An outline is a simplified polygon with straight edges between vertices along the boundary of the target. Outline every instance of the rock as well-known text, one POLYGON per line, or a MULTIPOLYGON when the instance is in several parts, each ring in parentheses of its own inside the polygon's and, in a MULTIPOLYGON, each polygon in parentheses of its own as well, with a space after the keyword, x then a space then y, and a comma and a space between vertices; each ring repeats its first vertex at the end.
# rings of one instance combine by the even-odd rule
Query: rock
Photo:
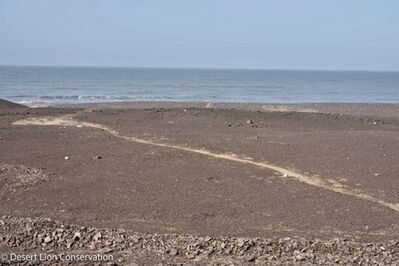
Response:
POLYGON ((113 252, 113 249, 107 247, 99 250, 97 251, 100 253, 101 253, 105 254, 113 252))
POLYGON ((69 160, 69 157, 67 156, 64 157, 65 160, 69 160))
POLYGON ((255 261, 256 257, 253 255, 249 255, 245 257, 245 259, 247 262, 251 262, 255 261))
POLYGON ((81 233, 78 231, 77 230, 74 234, 73 239, 75 241, 82 239, 81 238, 81 233))
POLYGON ((306 256, 303 254, 299 254, 295 256, 296 261, 302 261, 306 259, 306 256))
POLYGON ((245 122, 248 124, 253 124, 253 121, 249 119, 245 122))
POLYGON ((98 155, 97 155, 93 157, 93 159, 98 160, 102 159, 102 156, 98 155))
POLYGON ((69 240, 68 240, 66 244, 66 246, 69 250, 72 246, 73 244, 73 241, 69 240))
POLYGON ((100 232, 98 232, 93 236, 93 240, 98 241, 100 239, 101 239, 102 236, 100 232))
POLYGON ((178 255, 178 250, 174 248, 172 248, 169 252, 170 255, 174 256, 178 255))
POLYGON ((239 247, 243 247, 245 244, 245 240, 243 239, 238 239, 237 242, 237 246, 239 247))
POLYGON ((44 238, 44 243, 46 243, 46 244, 51 242, 52 240, 53 239, 49 236, 48 236, 44 238))
POLYGON ((189 254, 188 254, 185 256, 189 259, 194 259, 197 257, 193 254, 191 253, 189 254))

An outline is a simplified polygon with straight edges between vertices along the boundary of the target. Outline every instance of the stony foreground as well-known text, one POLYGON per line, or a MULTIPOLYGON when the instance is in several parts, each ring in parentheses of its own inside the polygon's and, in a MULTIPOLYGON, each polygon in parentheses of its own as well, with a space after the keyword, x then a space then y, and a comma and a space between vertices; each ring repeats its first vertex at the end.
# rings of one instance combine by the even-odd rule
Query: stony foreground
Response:
MULTIPOLYGON (((101 262, 101 264, 132 265, 152 265, 160 263, 164 265, 225 265, 261 265, 270 264, 274 265, 294 263, 308 265, 314 264, 319 265, 351 264, 366 265, 394 265, 399 262, 399 241, 390 241, 383 243, 359 243, 349 239, 316 240, 318 239, 307 240, 286 238, 259 239, 261 238, 199 237, 187 235, 165 234, 143 234, 120 229, 118 230, 91 228, 73 225, 66 225, 47 219, 17 218, 7 216, 0 218, 0 248, 3 253, 30 254, 34 253, 49 254, 107 254, 105 258, 113 257, 112 261, 101 262)), ((41 261, 40 264, 54 264, 55 261, 41 261)), ((3 258, 2 263, 14 263, 8 259, 3 258)), ((33 261, 20 264, 33 265, 33 261)), ((74 261, 83 264, 91 262, 74 261)), ((62 260, 56 262, 66 264, 62 260)))

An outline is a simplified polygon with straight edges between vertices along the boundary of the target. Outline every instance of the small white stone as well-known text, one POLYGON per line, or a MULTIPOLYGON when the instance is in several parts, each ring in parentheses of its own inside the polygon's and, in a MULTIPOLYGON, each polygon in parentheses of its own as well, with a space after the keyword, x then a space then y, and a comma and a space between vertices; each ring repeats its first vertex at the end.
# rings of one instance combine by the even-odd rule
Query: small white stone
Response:
POLYGON ((64 157, 65 160, 69 160, 69 157, 67 156, 64 157))

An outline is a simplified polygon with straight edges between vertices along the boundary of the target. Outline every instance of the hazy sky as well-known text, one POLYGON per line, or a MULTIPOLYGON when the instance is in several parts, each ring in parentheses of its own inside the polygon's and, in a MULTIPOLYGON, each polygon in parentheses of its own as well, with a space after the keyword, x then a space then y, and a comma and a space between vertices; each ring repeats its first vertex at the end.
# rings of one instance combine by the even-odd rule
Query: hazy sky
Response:
POLYGON ((190 67, 262 68, 283 69, 348 69, 399 70, 399 0, 393 0, 229 0, 34 0, 0 0, 0 65, 56 65, 190 67))

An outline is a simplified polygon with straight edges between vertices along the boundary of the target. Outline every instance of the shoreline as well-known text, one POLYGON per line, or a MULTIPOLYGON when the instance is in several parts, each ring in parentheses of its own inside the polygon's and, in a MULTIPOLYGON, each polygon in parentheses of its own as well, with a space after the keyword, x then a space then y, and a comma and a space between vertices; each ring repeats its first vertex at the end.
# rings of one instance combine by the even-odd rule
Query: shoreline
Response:
POLYGON ((232 103, 228 102, 191 102, 169 101, 124 101, 122 102, 107 102, 85 103, 68 103, 46 104, 25 104, 31 108, 44 108, 48 107, 63 108, 94 108, 117 109, 133 109, 156 108, 202 108, 225 109, 232 109, 250 111, 275 112, 294 112, 313 113, 336 114, 342 114, 360 116, 396 117, 399 117, 399 103, 258 103, 236 102, 232 103))

